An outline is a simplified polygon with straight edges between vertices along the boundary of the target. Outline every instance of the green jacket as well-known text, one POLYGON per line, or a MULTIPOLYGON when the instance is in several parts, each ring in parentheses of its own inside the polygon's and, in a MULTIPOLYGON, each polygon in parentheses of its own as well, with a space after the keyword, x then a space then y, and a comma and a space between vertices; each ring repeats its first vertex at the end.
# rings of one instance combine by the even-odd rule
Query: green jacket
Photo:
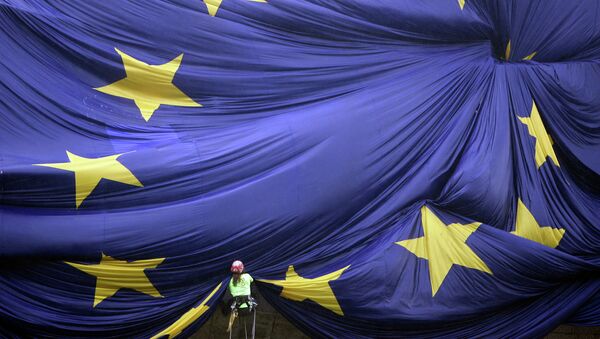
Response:
POLYGON ((229 291, 233 297, 242 296, 247 296, 251 295, 251 283, 253 282, 253 278, 247 273, 243 273, 240 278, 236 285, 234 285, 233 277, 229 283, 229 291))

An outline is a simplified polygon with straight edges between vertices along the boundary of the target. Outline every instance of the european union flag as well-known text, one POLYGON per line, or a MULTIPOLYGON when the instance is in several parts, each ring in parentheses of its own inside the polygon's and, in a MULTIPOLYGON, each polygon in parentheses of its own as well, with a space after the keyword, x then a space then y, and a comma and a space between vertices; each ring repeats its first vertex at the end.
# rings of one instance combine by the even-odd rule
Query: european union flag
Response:
POLYGON ((0 337, 97 337, 158 338, 190 335, 213 313, 230 280, 229 263, 241 258, 268 301, 307 334, 316 337, 538 337, 562 323, 600 326, 600 29, 596 1, 472 0, 305 0, 47 1, 0 0, 0 337))

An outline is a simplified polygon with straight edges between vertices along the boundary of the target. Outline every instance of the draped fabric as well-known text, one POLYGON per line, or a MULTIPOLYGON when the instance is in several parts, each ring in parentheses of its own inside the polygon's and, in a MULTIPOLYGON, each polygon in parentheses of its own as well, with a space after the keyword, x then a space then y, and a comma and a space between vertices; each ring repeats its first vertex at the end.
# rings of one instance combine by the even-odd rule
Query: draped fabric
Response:
POLYGON ((585 326, 600 325, 600 4, 596 1, 412 0, 313 0, 41 1, 1 0, 0 9, 0 335, 4 337, 68 337, 137 338, 187 336, 199 328, 214 311, 228 283, 230 262, 241 259, 268 301, 298 327, 313 337, 539 337, 565 322, 585 326))

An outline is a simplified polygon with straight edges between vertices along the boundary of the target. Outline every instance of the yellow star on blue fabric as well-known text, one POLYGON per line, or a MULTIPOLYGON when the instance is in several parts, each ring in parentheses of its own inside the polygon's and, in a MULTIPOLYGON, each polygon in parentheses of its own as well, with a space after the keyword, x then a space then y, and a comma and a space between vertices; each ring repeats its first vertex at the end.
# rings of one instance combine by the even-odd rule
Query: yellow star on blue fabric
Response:
POLYGON ((471 234, 477 230, 481 223, 476 222, 468 224, 463 224, 455 223, 448 225, 444 224, 428 207, 424 206, 421 209, 421 217, 424 236, 417 238, 400 241, 395 243, 405 248, 419 258, 428 259, 430 281, 432 292, 432 297, 435 296, 453 265, 457 265, 481 271, 492 275, 492 271, 489 268, 466 243, 471 234))
MULTIPOLYGON (((207 8, 209 15, 213 17, 216 16, 217 12, 219 9, 223 0, 203 0, 207 8)), ((264 0, 249 0, 247 1, 256 2, 265 3, 268 1, 264 0)))
POLYGON ((549 247, 554 248, 558 246, 565 233, 565 229, 559 228, 555 228, 548 226, 540 226, 535 218, 522 201, 521 199, 518 199, 517 212, 515 230, 511 233, 516 235, 536 242, 549 247))
MULTIPOLYGON (((509 40, 506 47, 505 52, 504 59, 508 61, 511 59, 511 41, 509 40)), ((524 60, 531 60, 536 56, 537 52, 535 51, 521 59, 524 60)))
POLYGON ((113 155, 97 158, 88 158, 77 155, 66 150, 66 152, 70 162, 56 163, 33 164, 39 166, 47 167, 74 172, 75 176, 75 193, 76 208, 79 208, 82 203, 92 192, 102 179, 106 179, 114 181, 139 187, 143 186, 128 168, 117 160, 122 154, 113 155))
POLYGON ((88 274, 96 277, 96 283, 93 307, 95 307, 101 302, 117 293, 120 289, 127 288, 156 297, 163 297, 160 293, 150 281, 145 272, 146 269, 153 269, 163 262, 165 258, 158 258, 132 261, 130 262, 113 258, 102 253, 102 258, 99 264, 82 264, 70 262, 64 262, 88 274))
POLYGON ((134 58, 115 48, 116 52, 121 56, 126 75, 126 77, 108 85, 94 89, 107 94, 133 100, 145 120, 149 121, 155 111, 162 105, 166 105, 188 107, 199 107, 203 106, 193 100, 173 84, 173 79, 180 66, 184 54, 181 54, 167 63, 159 65, 150 65, 134 58))
POLYGON ((559 162, 553 148, 554 142, 546 130, 534 100, 533 102, 531 112, 529 117, 518 117, 521 123, 527 126, 529 135, 535 138, 535 161, 538 169, 546 162, 548 158, 557 166, 560 166, 559 162))
POLYGON ((151 339, 166 338, 173 338, 177 336, 187 328, 190 326, 198 319, 207 312, 210 308, 207 304, 210 300, 217 292, 221 287, 223 283, 219 283, 199 305, 189 310, 185 313, 176 321, 167 328, 163 330, 157 334, 151 337, 151 339))
POLYGON ((329 282, 339 279, 343 272, 351 266, 347 266, 336 271, 314 278, 306 278, 299 275, 295 270, 293 265, 289 265, 288 269, 284 280, 274 280, 260 279, 259 281, 283 287, 281 296, 287 299, 300 302, 309 299, 325 308, 330 310, 339 315, 344 314, 334 293, 329 282))

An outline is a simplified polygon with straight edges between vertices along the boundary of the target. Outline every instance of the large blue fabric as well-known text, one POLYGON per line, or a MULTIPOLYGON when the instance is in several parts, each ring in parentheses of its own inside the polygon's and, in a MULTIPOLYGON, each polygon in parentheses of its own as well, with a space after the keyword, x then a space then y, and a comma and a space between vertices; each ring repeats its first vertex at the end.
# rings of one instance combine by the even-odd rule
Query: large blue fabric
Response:
POLYGON ((224 288, 207 298, 219 283, 228 281, 230 261, 242 259, 268 301, 301 329, 314 337, 540 337, 560 324, 600 325, 600 28, 598 1, 410 0, 299 0, 55 1, 2 0, 0 6, 0 335, 6 337, 149 337, 159 333, 204 301, 210 308, 180 334, 189 336, 211 315, 224 288), (84 270, 105 261, 105 256, 128 263, 156 258, 165 259, 140 274, 161 296, 123 285, 99 302, 100 278, 84 270), (165 99, 153 110, 150 97, 168 96, 164 86, 154 91, 151 80, 130 84, 137 101, 106 88, 134 74, 126 59, 157 66, 169 63, 183 53, 169 88, 178 88, 179 103, 165 99), (325 283, 342 311, 327 306, 316 297, 296 301, 283 291, 308 286, 282 287, 267 281, 285 281, 291 264, 300 278, 316 279, 348 266, 340 276, 325 283), (518 225, 554 234, 555 244, 516 230, 518 225), (439 285, 433 282, 436 263, 450 258, 452 264, 439 285), (97 159, 122 154, 106 163, 65 169, 81 159, 97 159), (434 224, 451 239, 432 246, 434 224), (453 241, 474 222, 467 239, 453 241), (462 261, 479 262, 475 269, 462 261))

